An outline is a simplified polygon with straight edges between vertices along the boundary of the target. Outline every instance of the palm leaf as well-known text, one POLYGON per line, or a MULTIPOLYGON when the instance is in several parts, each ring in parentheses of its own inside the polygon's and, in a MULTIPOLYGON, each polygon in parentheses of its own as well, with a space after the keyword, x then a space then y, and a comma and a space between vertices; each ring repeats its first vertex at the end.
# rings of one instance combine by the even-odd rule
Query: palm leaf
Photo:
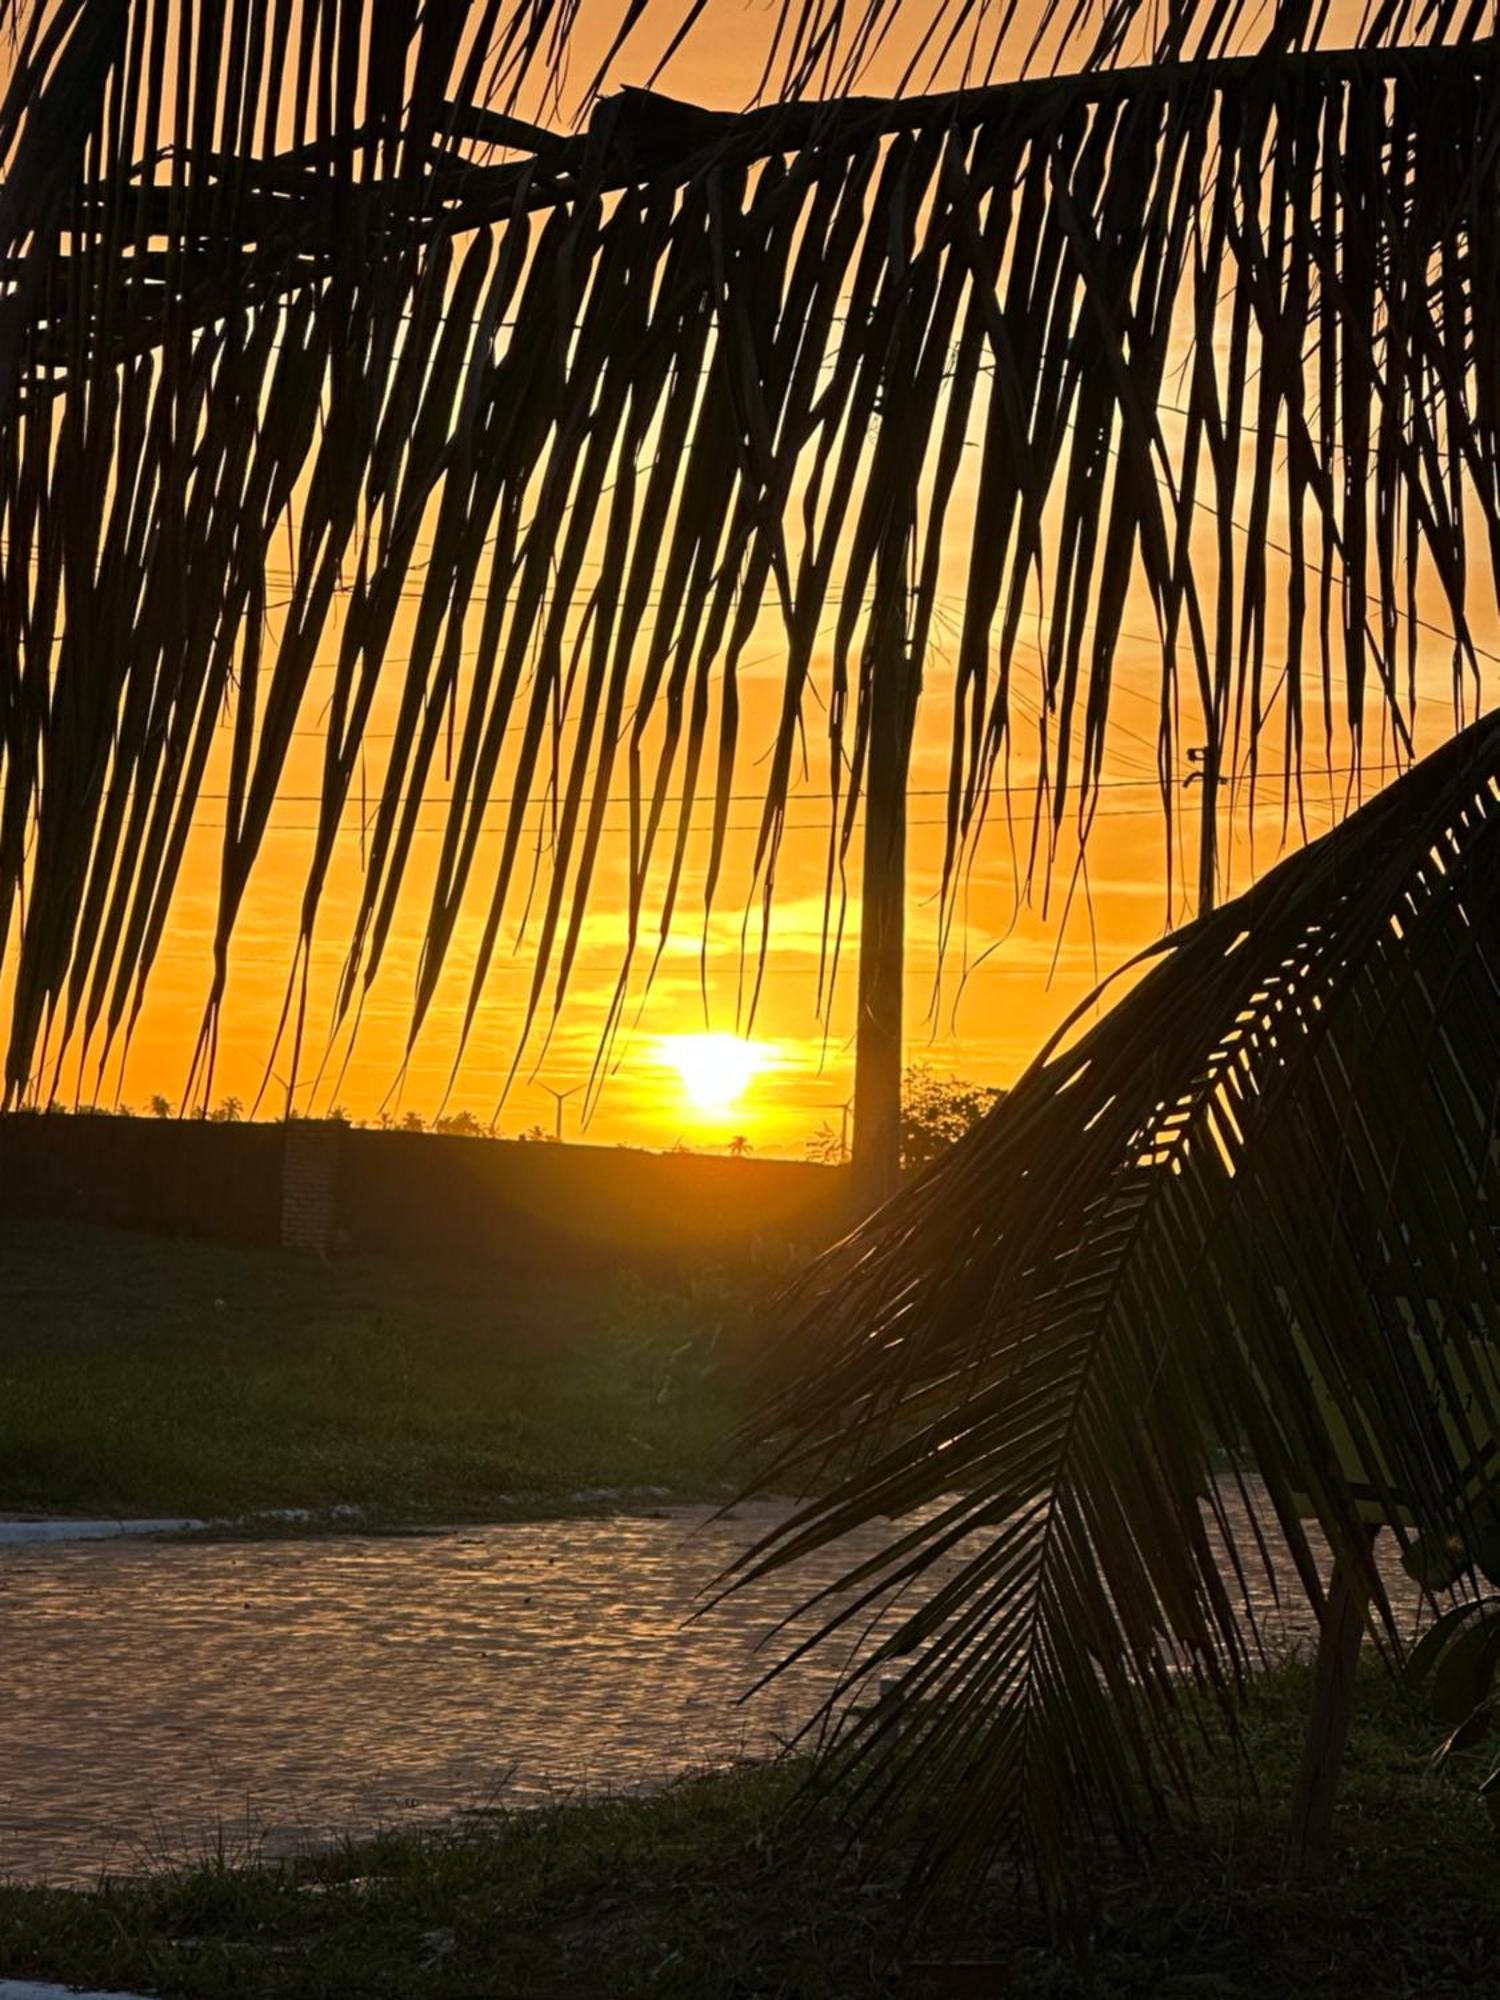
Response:
POLYGON ((985 1123, 810 1273, 790 1300, 784 1378, 755 1429, 773 1447, 764 1482, 813 1495, 742 1561, 742 1580, 790 1564, 871 1520, 896 1517, 889 1546, 816 1600, 819 1640, 848 1634, 885 1603, 889 1619, 834 1698, 834 1712, 892 1662, 902 1668, 898 1697, 848 1712, 837 1761, 881 1814, 945 1802, 932 1870, 972 1863, 1002 1837, 1025 1844, 1054 1885, 1077 1817, 1093 1808, 1124 1829, 1137 1824, 1142 1798, 1187 1785, 1179 1693, 1189 1679, 1229 1694, 1256 1653, 1255 1617, 1234 1582, 1282 1543, 1316 1604, 1321 1590, 1307 1520, 1376 1591, 1362 1517, 1472 1538, 1492 1481, 1500 1395, 1493 1359, 1500 1290, 1491 1226, 1500 1194, 1500 722, 1475 724, 1334 831, 1153 953, 1138 983, 1095 1024, 1048 1047, 985 1123), (1258 1473, 1247 1533, 1218 1499, 1222 1444, 1238 1447, 1258 1473))
MULTIPOLYGON (((481 939, 459 1018, 476 1018, 498 941, 535 914, 529 1018, 545 1026, 565 1000, 614 805, 629 810, 628 933, 610 1022, 619 1021, 642 937, 672 929, 693 828, 708 835, 707 900, 725 892, 729 799, 753 784, 763 804, 750 877, 731 886, 770 909, 809 711, 823 699, 831 926, 864 799, 880 658, 924 665, 938 579, 959 558, 965 615, 955 683, 922 699, 952 742, 943 937, 998 774, 1016 752, 1036 774, 1035 872, 1045 876, 1069 809, 1083 827, 1105 769, 1125 605, 1144 590, 1163 648, 1159 732, 1168 855, 1185 691, 1203 712, 1206 834, 1232 772, 1256 773, 1276 591, 1289 635, 1280 703, 1294 773, 1310 715, 1359 754, 1373 719, 1408 744, 1413 693, 1392 658, 1398 570, 1430 573, 1452 629, 1455 691, 1473 671, 1474 526, 1500 552, 1495 413, 1484 370, 1500 347, 1495 54, 1461 10, 1434 12, 1416 49, 1398 7, 1353 51, 1310 48, 1302 15, 1283 9, 1254 57, 1219 57, 1227 16, 1177 13, 1154 66, 1113 67, 1144 30, 1133 7, 1105 11, 1078 73, 927 96, 774 103, 733 118, 635 91, 600 100, 585 133, 549 133, 516 113, 523 84, 558 56, 572 16, 545 8, 61 0, 28 8, 0 127, 8 314, 1 343, 0 934, 11 991, 6 1096, 48 1095, 66 1057, 104 1067, 130 1033, 200 809, 212 717, 232 719, 213 968, 200 1052, 210 1062, 234 937, 299 728, 326 734, 300 920, 303 981, 356 775, 374 765, 376 805, 337 1009, 352 1015, 381 973, 421 827, 438 832, 412 1032, 454 970, 452 940, 466 910, 481 939), (742 741, 738 662, 770 626, 785 648, 782 702, 770 745, 742 741), (969 440, 981 445, 975 522, 955 549, 955 465, 969 440), (1277 576, 1257 551, 1280 504, 1293 527, 1277 576), (1191 353, 1186 411, 1164 422, 1173 356, 1191 353), (219 48, 244 54, 243 91, 211 88, 219 48), (506 799, 499 858, 477 874, 496 793, 506 799), (1250 560, 1237 565, 1235 513, 1248 493, 1250 560), (1037 611, 1048 633, 1033 672, 1023 638, 1037 611), (368 733, 381 702, 397 723, 386 751, 368 733), (1212 342, 1223 291, 1234 300, 1224 354, 1212 342), (826 685, 813 672, 819 634, 833 630, 826 685)), ((785 84, 853 72, 886 15, 787 25, 785 84)))

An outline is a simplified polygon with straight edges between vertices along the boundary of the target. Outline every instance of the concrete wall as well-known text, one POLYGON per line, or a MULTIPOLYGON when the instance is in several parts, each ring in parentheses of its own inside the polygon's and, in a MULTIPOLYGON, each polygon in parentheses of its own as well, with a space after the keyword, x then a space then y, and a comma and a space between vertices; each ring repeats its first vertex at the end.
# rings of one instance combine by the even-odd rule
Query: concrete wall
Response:
POLYGON ((342 1242, 363 1251, 475 1253, 520 1268, 558 1268, 563 1260, 580 1258, 592 1263, 742 1255, 789 1245, 820 1246, 848 1226, 845 1171, 800 1163, 637 1152, 620 1149, 352 1131, 345 1133, 336 1224, 342 1242))
POLYGON ((270 1125, 219 1126, 201 1122, 18 1113, 0 1116, 0 1213, 75 1220, 245 1244, 273 1244, 280 1240, 284 1137, 282 1128, 270 1125))
POLYGON ((834 1239, 852 1220, 846 1171, 806 1164, 370 1131, 317 1122, 259 1125, 21 1113, 0 1117, 0 1214, 62 1218, 233 1242, 339 1253, 478 1258, 520 1271, 646 1266, 816 1248, 834 1239))

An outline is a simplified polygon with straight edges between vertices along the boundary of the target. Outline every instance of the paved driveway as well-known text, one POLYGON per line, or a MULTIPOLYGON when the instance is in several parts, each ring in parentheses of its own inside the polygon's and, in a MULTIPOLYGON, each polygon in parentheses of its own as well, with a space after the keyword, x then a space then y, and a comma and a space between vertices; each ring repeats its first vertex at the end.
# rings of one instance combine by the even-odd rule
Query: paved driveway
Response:
POLYGON ((703 1510, 671 1509, 654 1516, 501 1525, 421 1537, 170 1544, 132 1541, 0 1549, 0 1872, 39 1881, 77 1882, 224 1845, 228 1852, 279 1851, 334 1834, 497 1803, 537 1803, 583 1785, 625 1787, 748 1753, 763 1754, 814 1707, 835 1662, 807 1663, 775 1690, 737 1707, 755 1666, 754 1644, 816 1574, 765 1587, 684 1628, 695 1593, 776 1512, 772 1503, 706 1526, 703 1510))

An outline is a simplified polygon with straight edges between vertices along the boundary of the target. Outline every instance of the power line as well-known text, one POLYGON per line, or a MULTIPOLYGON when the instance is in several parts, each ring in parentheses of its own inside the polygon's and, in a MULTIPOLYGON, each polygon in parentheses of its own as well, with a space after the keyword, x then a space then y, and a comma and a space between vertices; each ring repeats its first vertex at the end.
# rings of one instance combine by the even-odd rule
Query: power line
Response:
MULTIPOLYGON (((730 803, 762 803, 767 795, 762 791, 739 791, 722 795, 707 790, 691 795, 680 793, 664 794, 658 802, 651 792, 605 794, 604 806, 638 806, 644 815, 654 804, 708 806, 720 798, 730 803)), ((1357 777, 1377 773, 1383 766, 1376 764, 1318 766, 1307 772, 1289 768, 1255 771, 1256 782, 1268 784, 1306 777, 1357 777)), ((522 804, 527 810, 557 811, 560 803, 547 794, 485 794, 485 810, 522 804)), ((1161 789, 1161 780, 1154 775, 1133 778, 1101 779, 1088 785, 1085 797, 1101 791, 1161 789)), ((1043 792, 1040 782, 1001 782, 983 785, 978 790, 983 798, 1008 797, 1032 798, 1043 792)), ((404 808, 415 802, 419 808, 451 806, 458 802, 451 796, 401 794, 390 800, 381 795, 379 803, 404 808)), ((799 788, 788 796, 787 804, 846 803, 851 793, 799 788)), ((320 804, 325 796, 320 792, 278 792, 272 804, 320 804)), ((948 797, 951 788, 947 784, 906 788, 906 798, 948 797)), ((192 795, 197 802, 225 803, 232 797, 228 792, 201 790, 192 795)), ((1185 786, 1198 776, 1196 767, 1190 766, 1168 782, 1168 789, 1185 786)), ((592 806, 600 802, 586 787, 582 803, 592 806)), ((149 804, 163 795, 155 788, 145 796, 149 804)))
MULTIPOLYGON (((1159 809, 1150 805, 1098 811, 1088 815, 1090 821, 1136 818, 1160 819, 1159 809)), ((826 836, 830 830, 829 820, 783 822, 780 833, 816 833, 826 836)), ((268 822, 265 833, 311 835, 321 830, 316 822, 277 825, 268 822)), ((946 828, 949 822, 946 816, 907 820, 909 829, 946 828)), ((760 833, 761 821, 730 822, 724 829, 725 833, 760 833)), ((446 826, 413 827, 412 837, 435 837, 447 832, 446 826)), ((340 837, 367 837, 367 830, 355 825, 341 825, 334 830, 340 837)), ((1332 810, 1326 801, 1310 799, 1304 802, 1304 811, 1315 814, 1332 810)), ((600 834, 625 835, 631 830, 627 823, 600 827, 600 834)), ((229 830, 226 822, 197 822, 200 831, 220 832, 229 830)), ((711 823, 689 822, 688 831, 696 830, 705 836, 712 831, 711 823)), ((680 825, 663 823, 658 829, 658 835, 672 835, 682 830, 680 825)))

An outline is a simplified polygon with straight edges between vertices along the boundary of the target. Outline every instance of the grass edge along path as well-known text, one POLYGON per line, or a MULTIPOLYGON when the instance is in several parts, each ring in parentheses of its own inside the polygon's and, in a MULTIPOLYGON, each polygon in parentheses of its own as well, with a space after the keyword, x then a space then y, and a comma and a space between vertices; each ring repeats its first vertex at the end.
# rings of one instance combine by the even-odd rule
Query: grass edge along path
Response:
POLYGON ((1147 1858, 1105 1857, 1093 1866, 1097 1895, 1092 1921, 1058 1943, 1003 1867, 980 1894, 904 1936, 898 1902, 902 1855, 860 1846, 826 1803, 808 1820, 788 1812, 800 1780, 796 1765, 754 1766, 675 1783, 652 1795, 583 1799, 529 1812, 476 1815, 442 1832, 392 1833, 289 1863, 242 1866, 221 1855, 194 1869, 77 1892, 0 1888, 0 1974, 124 1987, 170 2000, 452 2000, 482 1994, 498 2000, 657 2000, 879 2000, 984 1991, 1073 1999, 1190 2000, 1360 1994, 1362 2000, 1465 1998, 1500 1992, 1500 1845, 1462 1760, 1431 1770, 1432 1722, 1372 1660, 1363 1679, 1329 1881, 1316 1891, 1284 1888, 1277 1869, 1308 1692, 1307 1669, 1295 1663, 1266 1674, 1251 1692, 1238 1755, 1220 1738, 1201 1772, 1201 1823, 1163 1827, 1147 1858), (978 1959, 996 1964, 992 1982, 972 1986, 922 1970, 924 1963, 978 1959))

